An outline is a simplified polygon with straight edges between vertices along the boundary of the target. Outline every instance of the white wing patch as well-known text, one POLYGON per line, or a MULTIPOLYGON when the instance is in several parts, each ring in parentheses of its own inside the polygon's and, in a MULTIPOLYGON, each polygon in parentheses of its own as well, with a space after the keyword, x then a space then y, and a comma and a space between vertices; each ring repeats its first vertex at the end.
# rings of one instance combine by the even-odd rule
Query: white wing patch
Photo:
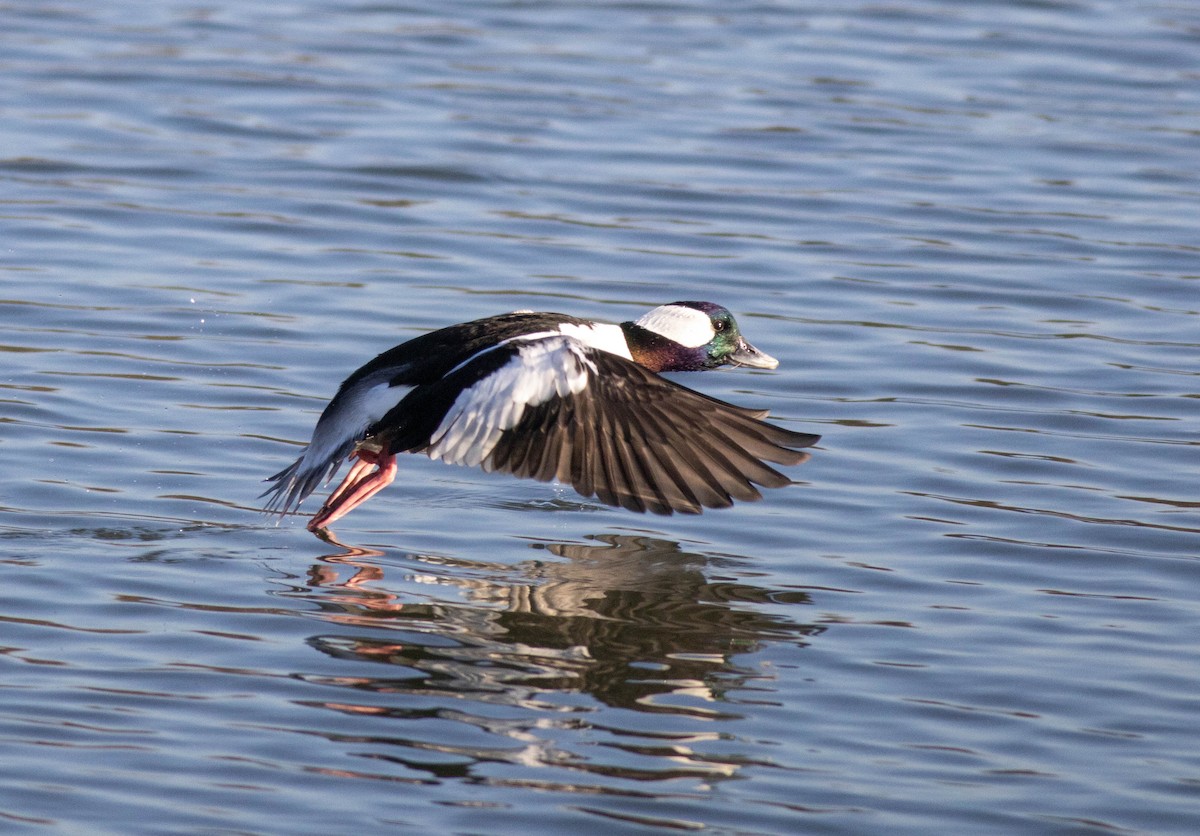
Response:
POLYGON ((595 323, 583 325, 564 323, 559 326, 559 332, 567 336, 574 337, 587 346, 632 360, 625 335, 620 326, 602 323, 595 323))
POLYGON ((536 334, 534 339, 519 338, 507 342, 518 344, 518 352, 506 365, 461 392, 432 435, 426 452, 431 459, 470 466, 482 465, 505 430, 511 429, 519 423, 527 407, 541 405, 556 397, 566 397, 584 390, 596 369, 580 340, 564 335, 544 336, 536 334))
POLYGON ((653 309, 637 320, 636 324, 686 347, 697 347, 705 345, 713 339, 715 333, 708 315, 696 309, 677 305, 663 305, 653 309))

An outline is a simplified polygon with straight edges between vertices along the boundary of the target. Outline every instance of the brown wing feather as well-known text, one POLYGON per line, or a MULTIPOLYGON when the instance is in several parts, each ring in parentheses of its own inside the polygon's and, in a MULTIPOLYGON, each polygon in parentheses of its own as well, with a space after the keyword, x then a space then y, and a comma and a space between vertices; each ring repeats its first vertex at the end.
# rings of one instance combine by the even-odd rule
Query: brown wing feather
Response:
POLYGON ((680 386, 613 354, 588 350, 595 372, 582 392, 528 407, 517 425, 503 434, 483 466, 530 479, 568 481, 580 494, 635 511, 698 513, 702 507, 726 507, 735 500, 748 501, 762 498, 755 485, 780 488, 791 481, 764 462, 794 466, 809 457, 798 449, 813 445, 820 436, 796 432, 762 421, 763 411, 739 407, 680 386))

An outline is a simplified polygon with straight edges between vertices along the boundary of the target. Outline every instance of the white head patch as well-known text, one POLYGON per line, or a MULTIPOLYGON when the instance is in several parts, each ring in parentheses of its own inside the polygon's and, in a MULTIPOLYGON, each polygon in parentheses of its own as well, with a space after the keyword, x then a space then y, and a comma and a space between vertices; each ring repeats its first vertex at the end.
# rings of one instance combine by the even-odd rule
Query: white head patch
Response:
POLYGON ((674 305, 664 305, 651 310, 636 321, 638 325, 687 347, 699 347, 708 343, 716 336, 708 315, 693 308, 674 305))

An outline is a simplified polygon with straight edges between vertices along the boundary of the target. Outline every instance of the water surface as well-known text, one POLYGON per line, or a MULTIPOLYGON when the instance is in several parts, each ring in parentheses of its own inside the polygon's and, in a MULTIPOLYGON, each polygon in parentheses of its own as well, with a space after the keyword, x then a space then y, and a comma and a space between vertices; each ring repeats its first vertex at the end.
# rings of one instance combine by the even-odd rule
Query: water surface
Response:
POLYGON ((477 832, 1192 833, 1200 826, 1198 449, 1198 13, 1186 3, 747 4, 679 3, 242 4, 7 3, 0 7, 0 352, 0 511, 0 822, 31 832, 477 832), (666 300, 700 297, 727 304, 753 342, 782 361, 775 372, 734 370, 680 379, 714 396, 770 409, 783 426, 825 435, 812 460, 762 502, 697 517, 642 517, 580 499, 567 489, 406 458, 396 485, 344 520, 329 543, 257 513, 261 480, 292 460, 338 381, 374 353, 435 326, 523 307, 622 321, 666 300))

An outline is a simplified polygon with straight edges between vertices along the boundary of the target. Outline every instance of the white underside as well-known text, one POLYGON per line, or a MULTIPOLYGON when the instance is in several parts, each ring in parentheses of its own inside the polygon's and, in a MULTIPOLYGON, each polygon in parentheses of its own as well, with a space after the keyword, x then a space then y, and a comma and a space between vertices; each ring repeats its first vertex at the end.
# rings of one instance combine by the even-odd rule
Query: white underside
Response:
POLYGON ((362 438, 368 427, 381 419, 406 396, 412 387, 390 386, 387 382, 392 373, 387 373, 368 377, 358 382, 338 399, 336 406, 322 417, 314 430, 312 438, 303 456, 302 471, 324 466, 345 446, 362 438))

